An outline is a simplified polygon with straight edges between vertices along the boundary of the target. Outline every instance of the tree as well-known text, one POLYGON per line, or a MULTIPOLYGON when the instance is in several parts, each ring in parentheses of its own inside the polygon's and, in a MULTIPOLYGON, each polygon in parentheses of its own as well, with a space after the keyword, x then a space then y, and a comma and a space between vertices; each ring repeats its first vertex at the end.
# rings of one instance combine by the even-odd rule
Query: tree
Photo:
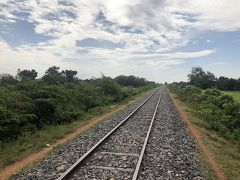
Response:
POLYGON ((215 85, 216 78, 213 73, 212 73, 208 71, 207 73, 200 67, 193 67, 190 74, 188 75, 189 81, 190 84, 204 89, 212 87, 215 85))
POLYGON ((121 89, 119 84, 111 78, 109 77, 107 77, 102 74, 102 78, 100 78, 96 79, 97 85, 102 88, 105 94, 108 95, 116 95, 120 93, 121 89))
POLYGON ((232 78, 231 78, 227 81, 226 85, 228 90, 237 90, 237 80, 232 78))
POLYGON ((11 85, 17 84, 18 80, 17 82, 17 78, 16 80, 12 75, 8 74, 0 74, 0 85, 12 84, 11 85))
POLYGON ((60 76, 59 70, 60 68, 61 67, 53 66, 51 67, 50 67, 46 70, 45 75, 58 76, 60 76))
POLYGON ((226 85, 229 79, 225 77, 221 76, 218 78, 217 85, 217 87, 222 90, 227 90, 226 87, 226 85))
POLYGON ((51 66, 53 67, 49 67, 42 79, 49 84, 57 84, 62 83, 66 81, 73 82, 76 78, 75 76, 77 75, 77 71, 71 70, 59 71, 60 68, 56 66, 51 66))
POLYGON ((76 75, 77 75, 77 71, 69 70, 65 70, 64 73, 66 77, 67 81, 73 82, 76 75))
POLYGON ((238 79, 239 80, 231 78, 230 79, 226 77, 221 76, 217 81, 217 87, 221 90, 240 90, 240 80, 238 79))
POLYGON ((63 72, 59 72, 59 70, 60 68, 56 66, 51 66, 53 67, 49 67, 47 71, 46 69, 45 75, 42 77, 43 81, 47 82, 49 84, 57 84, 64 81, 63 75, 62 77, 63 72))
POLYGON ((139 78, 132 75, 130 76, 119 75, 121 76, 117 76, 115 79, 118 83, 119 84, 123 86, 128 86, 139 87, 147 85, 148 82, 143 78, 139 78))
POLYGON ((33 69, 31 70, 22 70, 22 72, 19 68, 17 74, 17 76, 18 76, 20 80, 35 80, 35 78, 36 78, 38 73, 33 69))
POLYGON ((214 87, 216 83, 214 82, 216 82, 216 78, 214 74, 208 71, 207 72, 206 77, 205 77, 207 89, 209 87, 214 87))

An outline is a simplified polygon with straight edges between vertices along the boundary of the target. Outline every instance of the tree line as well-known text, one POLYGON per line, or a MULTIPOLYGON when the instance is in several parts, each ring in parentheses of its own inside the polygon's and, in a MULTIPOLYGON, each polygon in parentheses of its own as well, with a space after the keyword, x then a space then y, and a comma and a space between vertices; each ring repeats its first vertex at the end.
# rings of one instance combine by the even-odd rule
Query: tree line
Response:
POLYGON ((189 80, 189 84, 194 85, 197 87, 204 89, 211 88, 217 88, 221 90, 236 91, 240 91, 240 78, 237 79, 229 78, 222 76, 221 76, 218 78, 212 73, 208 71, 206 72, 200 67, 193 67, 190 74, 188 76, 189 80))
MULTIPOLYGON (((40 79, 45 82, 49 84, 60 84, 66 82, 82 81, 76 77, 76 76, 78 72, 74 70, 64 70, 60 71, 60 67, 55 66, 51 66, 53 67, 50 67, 46 70, 44 75, 40 79)), ((17 74, 15 77, 9 74, 4 73, 0 75, 0 85, 11 84, 16 84, 21 81, 31 80, 35 80, 37 78, 38 72, 37 73, 35 69, 30 70, 22 70, 18 69, 17 74)), ((153 85, 156 83, 152 81, 148 81, 144 78, 140 78, 132 75, 128 76, 122 75, 117 76, 113 79, 120 85, 125 86, 140 87, 152 84, 153 85)))
POLYGON ((47 69, 45 73, 41 78, 37 79, 38 74, 35 69, 29 70, 18 70, 15 77, 8 74, 0 74, 0 141, 9 141, 27 133, 33 133, 47 125, 56 125, 64 123, 68 123, 83 117, 88 112, 95 110, 100 111, 101 107, 122 101, 128 97, 157 86, 154 82, 150 82, 142 78, 131 76, 119 76, 115 78, 107 77, 103 75, 99 78, 93 78, 85 80, 82 80, 76 77, 78 71, 72 70, 64 70, 60 71, 60 68, 56 66, 52 66, 47 69))

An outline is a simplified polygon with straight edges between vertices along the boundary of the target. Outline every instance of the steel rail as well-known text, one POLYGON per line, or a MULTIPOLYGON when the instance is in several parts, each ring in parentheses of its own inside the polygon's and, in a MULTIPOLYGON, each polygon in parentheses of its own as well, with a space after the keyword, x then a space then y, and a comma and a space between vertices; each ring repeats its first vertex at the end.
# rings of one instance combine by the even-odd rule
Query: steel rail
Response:
POLYGON ((162 95, 163 90, 164 86, 162 86, 162 89, 159 97, 158 102, 155 109, 151 122, 150 126, 149 127, 148 132, 144 141, 143 147, 142 148, 141 153, 138 160, 137 165, 134 172, 132 179, 132 180, 136 180, 138 177, 140 169, 144 154, 148 141, 151 131, 155 117, 159 106, 162 95))
POLYGON ((94 150, 101 144, 114 132, 123 124, 136 112, 151 98, 154 94, 156 94, 160 88, 159 88, 151 95, 142 103, 131 113, 124 119, 113 129, 108 133, 100 140, 91 148, 84 154, 70 167, 56 180, 66 180, 80 165, 89 155, 91 155, 94 150))

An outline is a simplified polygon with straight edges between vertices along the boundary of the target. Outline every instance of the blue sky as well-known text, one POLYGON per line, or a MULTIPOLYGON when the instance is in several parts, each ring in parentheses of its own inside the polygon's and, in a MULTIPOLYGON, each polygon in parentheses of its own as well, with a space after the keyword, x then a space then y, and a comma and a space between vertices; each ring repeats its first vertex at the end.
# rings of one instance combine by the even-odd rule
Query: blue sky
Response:
POLYGON ((0 5, 0 73, 16 74, 17 69, 36 69, 41 77, 48 67, 55 65, 65 69, 77 70, 79 78, 99 77, 102 73, 108 76, 114 77, 121 74, 127 75, 131 74, 159 82, 186 81, 187 75, 193 66, 200 66, 212 72, 217 76, 224 76, 236 78, 240 78, 240 59, 240 0, 210 0, 206 1, 198 0, 120 0, 74 0, 70 1, 60 0, 25 0, 21 1, 1 0, 0 5))

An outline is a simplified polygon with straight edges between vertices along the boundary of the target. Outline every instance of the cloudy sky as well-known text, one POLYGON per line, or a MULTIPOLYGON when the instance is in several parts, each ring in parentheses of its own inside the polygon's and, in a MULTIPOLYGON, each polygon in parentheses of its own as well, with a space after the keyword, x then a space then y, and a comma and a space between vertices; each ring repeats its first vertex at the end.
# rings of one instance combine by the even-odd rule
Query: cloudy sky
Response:
POLYGON ((114 77, 121 74, 128 75, 132 74, 159 82, 187 80, 187 76, 192 66, 200 66, 212 72, 218 76, 223 75, 229 77, 240 78, 240 0, 113 0, 74 0, 70 1, 64 0, 0 0, 0 73, 16 74, 17 69, 36 69, 41 77, 48 67, 55 65, 65 69, 77 70, 80 78, 98 77, 102 73, 108 76, 114 77))

